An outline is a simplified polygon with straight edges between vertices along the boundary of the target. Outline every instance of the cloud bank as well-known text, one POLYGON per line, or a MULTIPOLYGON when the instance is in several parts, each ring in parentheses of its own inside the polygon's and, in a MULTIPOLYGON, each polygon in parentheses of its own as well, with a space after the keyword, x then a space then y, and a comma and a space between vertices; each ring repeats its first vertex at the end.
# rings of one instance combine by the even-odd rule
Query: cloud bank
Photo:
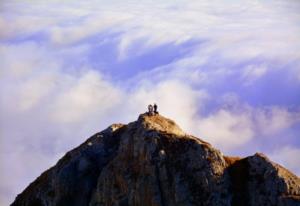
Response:
POLYGON ((148 104, 156 102, 162 114, 175 120, 184 130, 210 142, 226 154, 246 156, 258 151, 268 154, 271 158, 300 175, 299 161, 295 158, 300 150, 299 133, 300 129, 300 49, 299 2, 278 0, 274 1, 236 1, 224 2, 220 0, 189 2, 183 0, 162 2, 144 1, 140 2, 132 1, 74 1, 70 2, 48 1, 2 1, 0 7, 0 146, 0 165, 1 169, 0 204, 6 205, 44 170, 53 165, 65 152, 78 145, 92 134, 101 130, 113 123, 120 122, 125 123, 135 120, 140 113, 144 112, 148 104))

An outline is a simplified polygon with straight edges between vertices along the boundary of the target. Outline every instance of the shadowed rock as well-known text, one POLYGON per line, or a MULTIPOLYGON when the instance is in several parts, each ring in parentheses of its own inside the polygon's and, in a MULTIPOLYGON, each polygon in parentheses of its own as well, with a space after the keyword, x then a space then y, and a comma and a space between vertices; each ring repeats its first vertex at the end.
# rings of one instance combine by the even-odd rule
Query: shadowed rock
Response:
POLYGON ((282 167, 272 162, 262 154, 257 154, 243 159, 223 156, 221 152, 213 148, 210 144, 184 132, 177 126, 175 122, 160 115, 150 116, 140 115, 138 120, 127 125, 115 124, 103 131, 94 135, 81 145, 68 153, 53 167, 46 171, 32 183, 17 197, 11 206, 125 206, 152 206, 227 205, 239 206, 248 205, 274 206, 279 205, 300 205, 300 179, 282 167))

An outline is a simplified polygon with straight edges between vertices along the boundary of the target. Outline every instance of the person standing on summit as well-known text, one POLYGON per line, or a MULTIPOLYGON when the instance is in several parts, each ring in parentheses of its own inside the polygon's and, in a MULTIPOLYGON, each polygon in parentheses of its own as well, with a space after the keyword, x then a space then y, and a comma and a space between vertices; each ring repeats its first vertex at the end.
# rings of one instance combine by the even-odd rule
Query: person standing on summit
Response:
POLYGON ((158 114, 157 108, 157 104, 155 102, 153 107, 154 109, 154 114, 158 114))
POLYGON ((151 116, 153 115, 153 107, 150 103, 150 105, 148 105, 148 115, 151 116))

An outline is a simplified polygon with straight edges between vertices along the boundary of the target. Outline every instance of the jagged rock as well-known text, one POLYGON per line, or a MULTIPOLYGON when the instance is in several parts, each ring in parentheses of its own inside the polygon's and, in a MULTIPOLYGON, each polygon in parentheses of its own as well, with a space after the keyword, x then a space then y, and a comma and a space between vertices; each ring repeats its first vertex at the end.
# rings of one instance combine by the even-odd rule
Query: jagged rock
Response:
POLYGON ((300 182, 299 178, 280 166, 272 162, 260 153, 243 159, 223 156, 221 152, 213 148, 210 144, 184 132, 177 126, 175 122, 159 115, 151 116, 145 114, 140 116, 138 120, 127 125, 115 124, 103 131, 94 135, 81 145, 68 153, 53 167, 46 171, 32 183, 17 197, 11 206, 132 206, 169 206, 210 205, 214 206, 223 205, 231 205, 235 206, 252 205, 270 206, 279 205, 300 205, 300 182))

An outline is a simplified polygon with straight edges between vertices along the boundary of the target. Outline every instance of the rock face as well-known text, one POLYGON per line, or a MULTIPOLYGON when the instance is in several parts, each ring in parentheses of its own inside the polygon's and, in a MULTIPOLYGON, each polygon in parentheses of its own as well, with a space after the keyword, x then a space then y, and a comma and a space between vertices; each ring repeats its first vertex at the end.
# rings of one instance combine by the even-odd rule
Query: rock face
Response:
POLYGON ((178 206, 207 205, 216 206, 220 205, 245 206, 288 206, 300 205, 300 179, 284 168, 272 162, 262 154, 257 154, 243 159, 223 156, 221 152, 213 148, 210 144, 195 137, 184 133, 173 121, 159 115, 151 116, 142 114, 138 120, 127 125, 115 124, 103 131, 94 135, 81 145, 68 153, 53 167, 46 171, 25 189, 10 206, 158 206, 178 206))

